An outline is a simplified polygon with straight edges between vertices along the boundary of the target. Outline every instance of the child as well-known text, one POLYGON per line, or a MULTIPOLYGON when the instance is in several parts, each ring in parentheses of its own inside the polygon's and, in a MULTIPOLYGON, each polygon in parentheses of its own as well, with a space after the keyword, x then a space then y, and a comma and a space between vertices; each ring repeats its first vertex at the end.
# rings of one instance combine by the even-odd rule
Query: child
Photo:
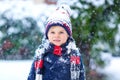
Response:
POLYGON ((48 19, 46 25, 45 36, 43 40, 42 39, 42 44, 40 45, 36 51, 36 54, 32 65, 31 70, 28 77, 28 80, 85 80, 85 76, 84 69, 81 57, 81 55, 79 52, 78 48, 76 47, 74 39, 72 37, 72 28, 70 18, 70 10, 69 6, 65 5, 60 5, 56 10, 48 19))

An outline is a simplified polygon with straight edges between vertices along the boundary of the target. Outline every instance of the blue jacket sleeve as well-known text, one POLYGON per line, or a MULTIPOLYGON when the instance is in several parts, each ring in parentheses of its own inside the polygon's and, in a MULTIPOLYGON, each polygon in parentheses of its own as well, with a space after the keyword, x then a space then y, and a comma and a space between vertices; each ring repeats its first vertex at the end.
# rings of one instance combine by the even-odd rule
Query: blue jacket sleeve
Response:
POLYGON ((36 73, 34 64, 35 62, 34 60, 31 66, 30 72, 28 76, 27 80, 35 80, 36 73))
POLYGON ((84 65, 81 58, 80 57, 81 61, 80 59, 81 62, 80 67, 80 80, 86 80, 85 74, 85 70, 84 65))

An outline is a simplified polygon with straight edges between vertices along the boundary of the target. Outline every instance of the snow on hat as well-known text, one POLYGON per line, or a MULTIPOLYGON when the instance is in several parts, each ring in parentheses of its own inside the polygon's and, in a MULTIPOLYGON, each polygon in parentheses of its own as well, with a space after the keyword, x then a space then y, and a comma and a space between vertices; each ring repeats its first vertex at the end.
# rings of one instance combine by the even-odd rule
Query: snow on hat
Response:
POLYGON ((64 28, 70 37, 72 34, 72 27, 70 19, 71 13, 70 7, 68 5, 64 4, 63 4, 59 6, 58 6, 56 10, 55 9, 55 13, 54 11, 53 13, 47 20, 45 34, 47 39, 47 35, 49 30, 52 26, 60 26, 64 28))

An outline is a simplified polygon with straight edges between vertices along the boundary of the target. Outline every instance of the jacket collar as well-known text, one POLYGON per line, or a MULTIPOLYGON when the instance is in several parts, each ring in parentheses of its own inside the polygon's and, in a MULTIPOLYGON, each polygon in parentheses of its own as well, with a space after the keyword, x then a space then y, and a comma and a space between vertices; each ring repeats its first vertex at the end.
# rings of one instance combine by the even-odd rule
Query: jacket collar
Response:
POLYGON ((59 56, 60 56, 64 53, 66 53, 67 49, 66 47, 68 43, 66 43, 60 46, 57 46, 51 43, 49 43, 49 46, 47 50, 44 51, 52 53, 59 56))

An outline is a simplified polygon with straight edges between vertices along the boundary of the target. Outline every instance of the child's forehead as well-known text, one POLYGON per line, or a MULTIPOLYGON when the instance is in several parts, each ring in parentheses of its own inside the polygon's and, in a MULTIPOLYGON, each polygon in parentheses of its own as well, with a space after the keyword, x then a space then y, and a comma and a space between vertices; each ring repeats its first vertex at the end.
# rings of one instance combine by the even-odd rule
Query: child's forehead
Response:
POLYGON ((51 28, 61 28, 65 29, 63 27, 58 25, 59 26, 51 26, 51 28))
POLYGON ((66 30, 61 26, 52 26, 51 25, 50 30, 66 30))

